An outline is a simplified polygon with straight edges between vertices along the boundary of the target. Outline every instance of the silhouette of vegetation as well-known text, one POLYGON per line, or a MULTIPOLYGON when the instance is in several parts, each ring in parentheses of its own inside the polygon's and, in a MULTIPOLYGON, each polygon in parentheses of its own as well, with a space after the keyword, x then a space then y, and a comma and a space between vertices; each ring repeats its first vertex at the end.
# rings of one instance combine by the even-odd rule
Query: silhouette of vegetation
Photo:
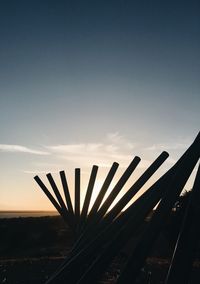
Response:
POLYGON ((170 243, 170 247, 173 248, 177 239, 178 234, 180 229, 181 223, 190 199, 191 195, 191 191, 186 191, 185 189, 180 196, 179 196, 172 209, 167 222, 166 223, 165 229, 164 232, 167 237, 170 243))

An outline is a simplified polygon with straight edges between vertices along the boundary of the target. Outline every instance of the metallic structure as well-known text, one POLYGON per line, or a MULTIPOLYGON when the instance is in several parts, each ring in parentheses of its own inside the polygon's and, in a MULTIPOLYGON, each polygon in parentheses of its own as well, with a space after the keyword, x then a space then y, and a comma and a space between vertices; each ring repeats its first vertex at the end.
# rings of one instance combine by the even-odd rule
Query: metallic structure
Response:
MULTIPOLYGON (((163 152, 146 170, 120 199, 113 207, 113 203, 125 184, 136 168, 140 161, 140 158, 136 156, 124 172, 105 200, 103 200, 117 170, 119 164, 114 162, 109 171, 95 201, 90 210, 89 208, 98 170, 98 166, 94 165, 92 169, 87 188, 83 205, 81 211, 80 204, 81 189, 80 184, 80 169, 75 169, 74 207, 72 204, 66 177, 65 172, 61 170, 60 175, 65 198, 64 201, 51 174, 47 174, 47 178, 54 194, 54 196, 38 176, 35 177, 35 180, 67 224, 73 232, 75 237, 75 241, 70 253, 62 264, 57 270, 48 280, 46 284, 58 284, 63 283, 76 284, 93 284, 97 283, 113 260, 126 245, 130 239, 135 239, 134 248, 120 274, 116 283, 123 284, 136 283, 141 270, 144 266, 146 260, 168 217, 178 197, 181 193, 199 159, 200 153, 200 133, 195 140, 178 161, 162 176, 144 192, 126 209, 124 209, 131 200, 135 196, 169 156, 167 152, 163 152), (142 230, 138 238, 138 233, 149 213, 158 205, 144 230, 142 230)), ((180 283, 185 284, 189 282, 194 255, 193 256, 194 248, 197 244, 200 234, 199 218, 200 214, 200 169, 198 169, 191 195, 190 201, 185 212, 177 242, 166 279, 164 284, 171 284, 180 283)), ((145 283, 151 283, 150 276, 145 283)))

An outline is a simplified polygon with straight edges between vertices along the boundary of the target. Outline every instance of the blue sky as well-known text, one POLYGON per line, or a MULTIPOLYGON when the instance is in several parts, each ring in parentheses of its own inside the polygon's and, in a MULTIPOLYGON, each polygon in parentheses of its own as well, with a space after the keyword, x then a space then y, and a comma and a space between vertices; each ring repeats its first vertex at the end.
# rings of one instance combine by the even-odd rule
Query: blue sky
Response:
POLYGON ((162 150, 167 150, 170 154, 169 160, 160 172, 171 166, 190 144, 198 133, 200 117, 199 111, 200 99, 199 93, 200 87, 199 78, 200 60, 199 56, 200 42, 200 5, 197 1, 129 1, 28 1, 0 1, 0 123, 1 127, 0 146, 0 209, 49 209, 49 203, 38 189, 33 180, 35 172, 45 177, 44 173, 50 171, 56 173, 63 168, 67 171, 73 187, 73 169, 80 166, 83 170, 83 182, 86 182, 92 164, 99 164, 101 169, 98 179, 102 180, 109 166, 115 161, 120 163, 122 171, 129 163, 134 155, 140 155, 143 161, 137 174, 146 168, 162 150))

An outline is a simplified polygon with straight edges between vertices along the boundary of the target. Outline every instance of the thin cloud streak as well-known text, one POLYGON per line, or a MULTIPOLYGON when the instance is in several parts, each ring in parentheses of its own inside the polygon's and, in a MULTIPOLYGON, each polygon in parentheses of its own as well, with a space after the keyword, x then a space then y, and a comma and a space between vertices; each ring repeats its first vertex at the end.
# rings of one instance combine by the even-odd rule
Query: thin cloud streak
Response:
POLYGON ((145 148, 145 150, 152 151, 157 151, 172 150, 184 150, 188 147, 188 143, 175 143, 173 144, 155 144, 149 147, 145 148))
POLYGON ((108 167, 110 167, 110 164, 115 161, 119 161, 122 165, 123 167, 124 162, 127 166, 127 162, 131 160, 132 156, 128 153, 123 153, 125 152, 120 151, 119 147, 116 146, 111 144, 95 144, 85 143, 87 144, 59 145, 53 146, 49 146, 46 148, 54 154, 57 155, 59 159, 62 159, 70 161, 74 163, 79 164, 86 166, 90 164, 94 164, 98 163, 99 166, 108 167))
MULTIPOLYGON (((53 170, 63 168, 66 161, 73 163, 73 165, 80 167, 92 167, 90 166, 96 164, 99 166, 105 168, 110 167, 113 162, 118 162, 121 168, 125 168, 138 153, 139 146, 118 133, 118 132, 113 133, 108 133, 103 140, 98 143, 88 142, 89 143, 67 144, 63 144, 51 145, 47 146, 43 145, 43 150, 37 150, 24 146, 20 145, 4 144, 0 144, 0 151, 5 152, 20 153, 24 153, 38 155, 51 155, 51 158, 56 159, 59 163, 53 163, 48 160, 41 162, 35 162, 35 165, 33 169, 23 171, 24 173, 29 174, 45 173, 48 171, 43 168, 49 168, 53 170), (39 170, 34 170, 35 166, 39 167, 39 170)), ((170 147, 159 144, 152 147, 147 148, 144 150, 154 151, 158 150, 159 151, 165 150, 170 147)), ((142 159, 137 168, 146 168, 150 165, 152 161, 147 159, 147 160, 142 159)), ((183 147, 183 145, 178 144, 173 147, 183 147)), ((172 164, 174 161, 172 158, 168 163, 172 164)))
POLYGON ((49 155, 50 153, 45 151, 35 150, 21 145, 5 144, 0 144, 0 151, 3 152, 21 153, 24 153, 36 155, 49 155))
POLYGON ((35 174, 33 175, 37 174, 35 175, 40 174, 48 174, 46 173, 51 172, 53 174, 54 173, 58 173, 58 171, 46 170, 42 171, 44 170, 23 170, 22 172, 26 174, 35 174))
MULTIPOLYGON (((120 163, 120 167, 126 167, 136 154, 132 150, 137 146, 122 136, 120 136, 118 132, 115 133, 111 133, 107 134, 105 140, 101 143, 91 143, 69 144, 65 144, 46 146, 46 149, 56 155, 60 159, 68 160, 78 165, 85 166, 89 166, 92 164, 97 164, 102 167, 109 167, 115 161, 120 163)), ((144 168, 150 162, 148 161, 143 161, 142 166, 144 168)))

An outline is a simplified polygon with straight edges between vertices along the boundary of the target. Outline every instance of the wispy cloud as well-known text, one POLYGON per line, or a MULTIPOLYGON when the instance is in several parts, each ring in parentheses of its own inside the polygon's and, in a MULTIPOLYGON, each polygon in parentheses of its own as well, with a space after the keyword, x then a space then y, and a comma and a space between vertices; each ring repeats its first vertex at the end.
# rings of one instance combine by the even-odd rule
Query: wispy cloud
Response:
POLYGON ((64 164, 63 163, 55 164, 57 163, 53 163, 46 161, 48 162, 33 162, 32 164, 32 168, 29 167, 29 169, 23 170, 22 171, 23 173, 28 174, 45 174, 49 172, 53 173, 57 173, 64 168, 64 164))
POLYGON ((0 151, 5 152, 21 153, 25 153, 37 155, 49 155, 50 153, 46 151, 35 150, 21 145, 5 144, 0 144, 0 151))
POLYGON ((48 172, 55 173, 56 173, 57 175, 58 171, 52 171, 52 169, 48 170, 23 170, 22 172, 26 174, 32 174, 36 175, 41 174, 47 174, 48 172))
POLYGON ((97 164, 102 167, 110 167, 111 163, 115 161, 119 162, 121 167, 127 166, 135 154, 134 152, 135 144, 125 138, 126 137, 121 136, 117 133, 109 133, 101 143, 91 143, 69 144, 62 144, 56 145, 46 146, 46 149, 56 155, 60 158, 68 160, 73 162, 78 165, 85 166, 93 164, 97 164))
MULTIPOLYGON (((36 155, 51 155, 51 159, 48 158, 41 162, 36 160, 33 165, 35 167, 27 169, 22 172, 29 174, 46 173, 48 168, 49 169, 57 172, 60 169, 64 167, 67 160, 77 167, 91 167, 91 165, 96 164, 102 167, 110 167, 113 162, 115 161, 119 163, 121 167, 127 167, 131 161, 138 153, 139 146, 117 132, 113 133, 108 133, 103 140, 98 143, 91 142, 83 143, 61 144, 44 146, 39 150, 20 145, 8 144, 0 144, 0 151, 5 152, 20 153, 24 153, 36 155)), ((147 168, 150 164, 151 161, 149 160, 142 159, 138 166, 140 168, 147 168)), ((166 147, 163 145, 156 145, 153 147, 149 147, 148 150, 166 150, 166 147)))
POLYGON ((170 143, 168 144, 155 144, 149 147, 145 148, 145 150, 152 151, 162 151, 167 150, 165 151, 174 150, 184 150, 188 147, 188 143, 176 143, 170 144, 170 143))

